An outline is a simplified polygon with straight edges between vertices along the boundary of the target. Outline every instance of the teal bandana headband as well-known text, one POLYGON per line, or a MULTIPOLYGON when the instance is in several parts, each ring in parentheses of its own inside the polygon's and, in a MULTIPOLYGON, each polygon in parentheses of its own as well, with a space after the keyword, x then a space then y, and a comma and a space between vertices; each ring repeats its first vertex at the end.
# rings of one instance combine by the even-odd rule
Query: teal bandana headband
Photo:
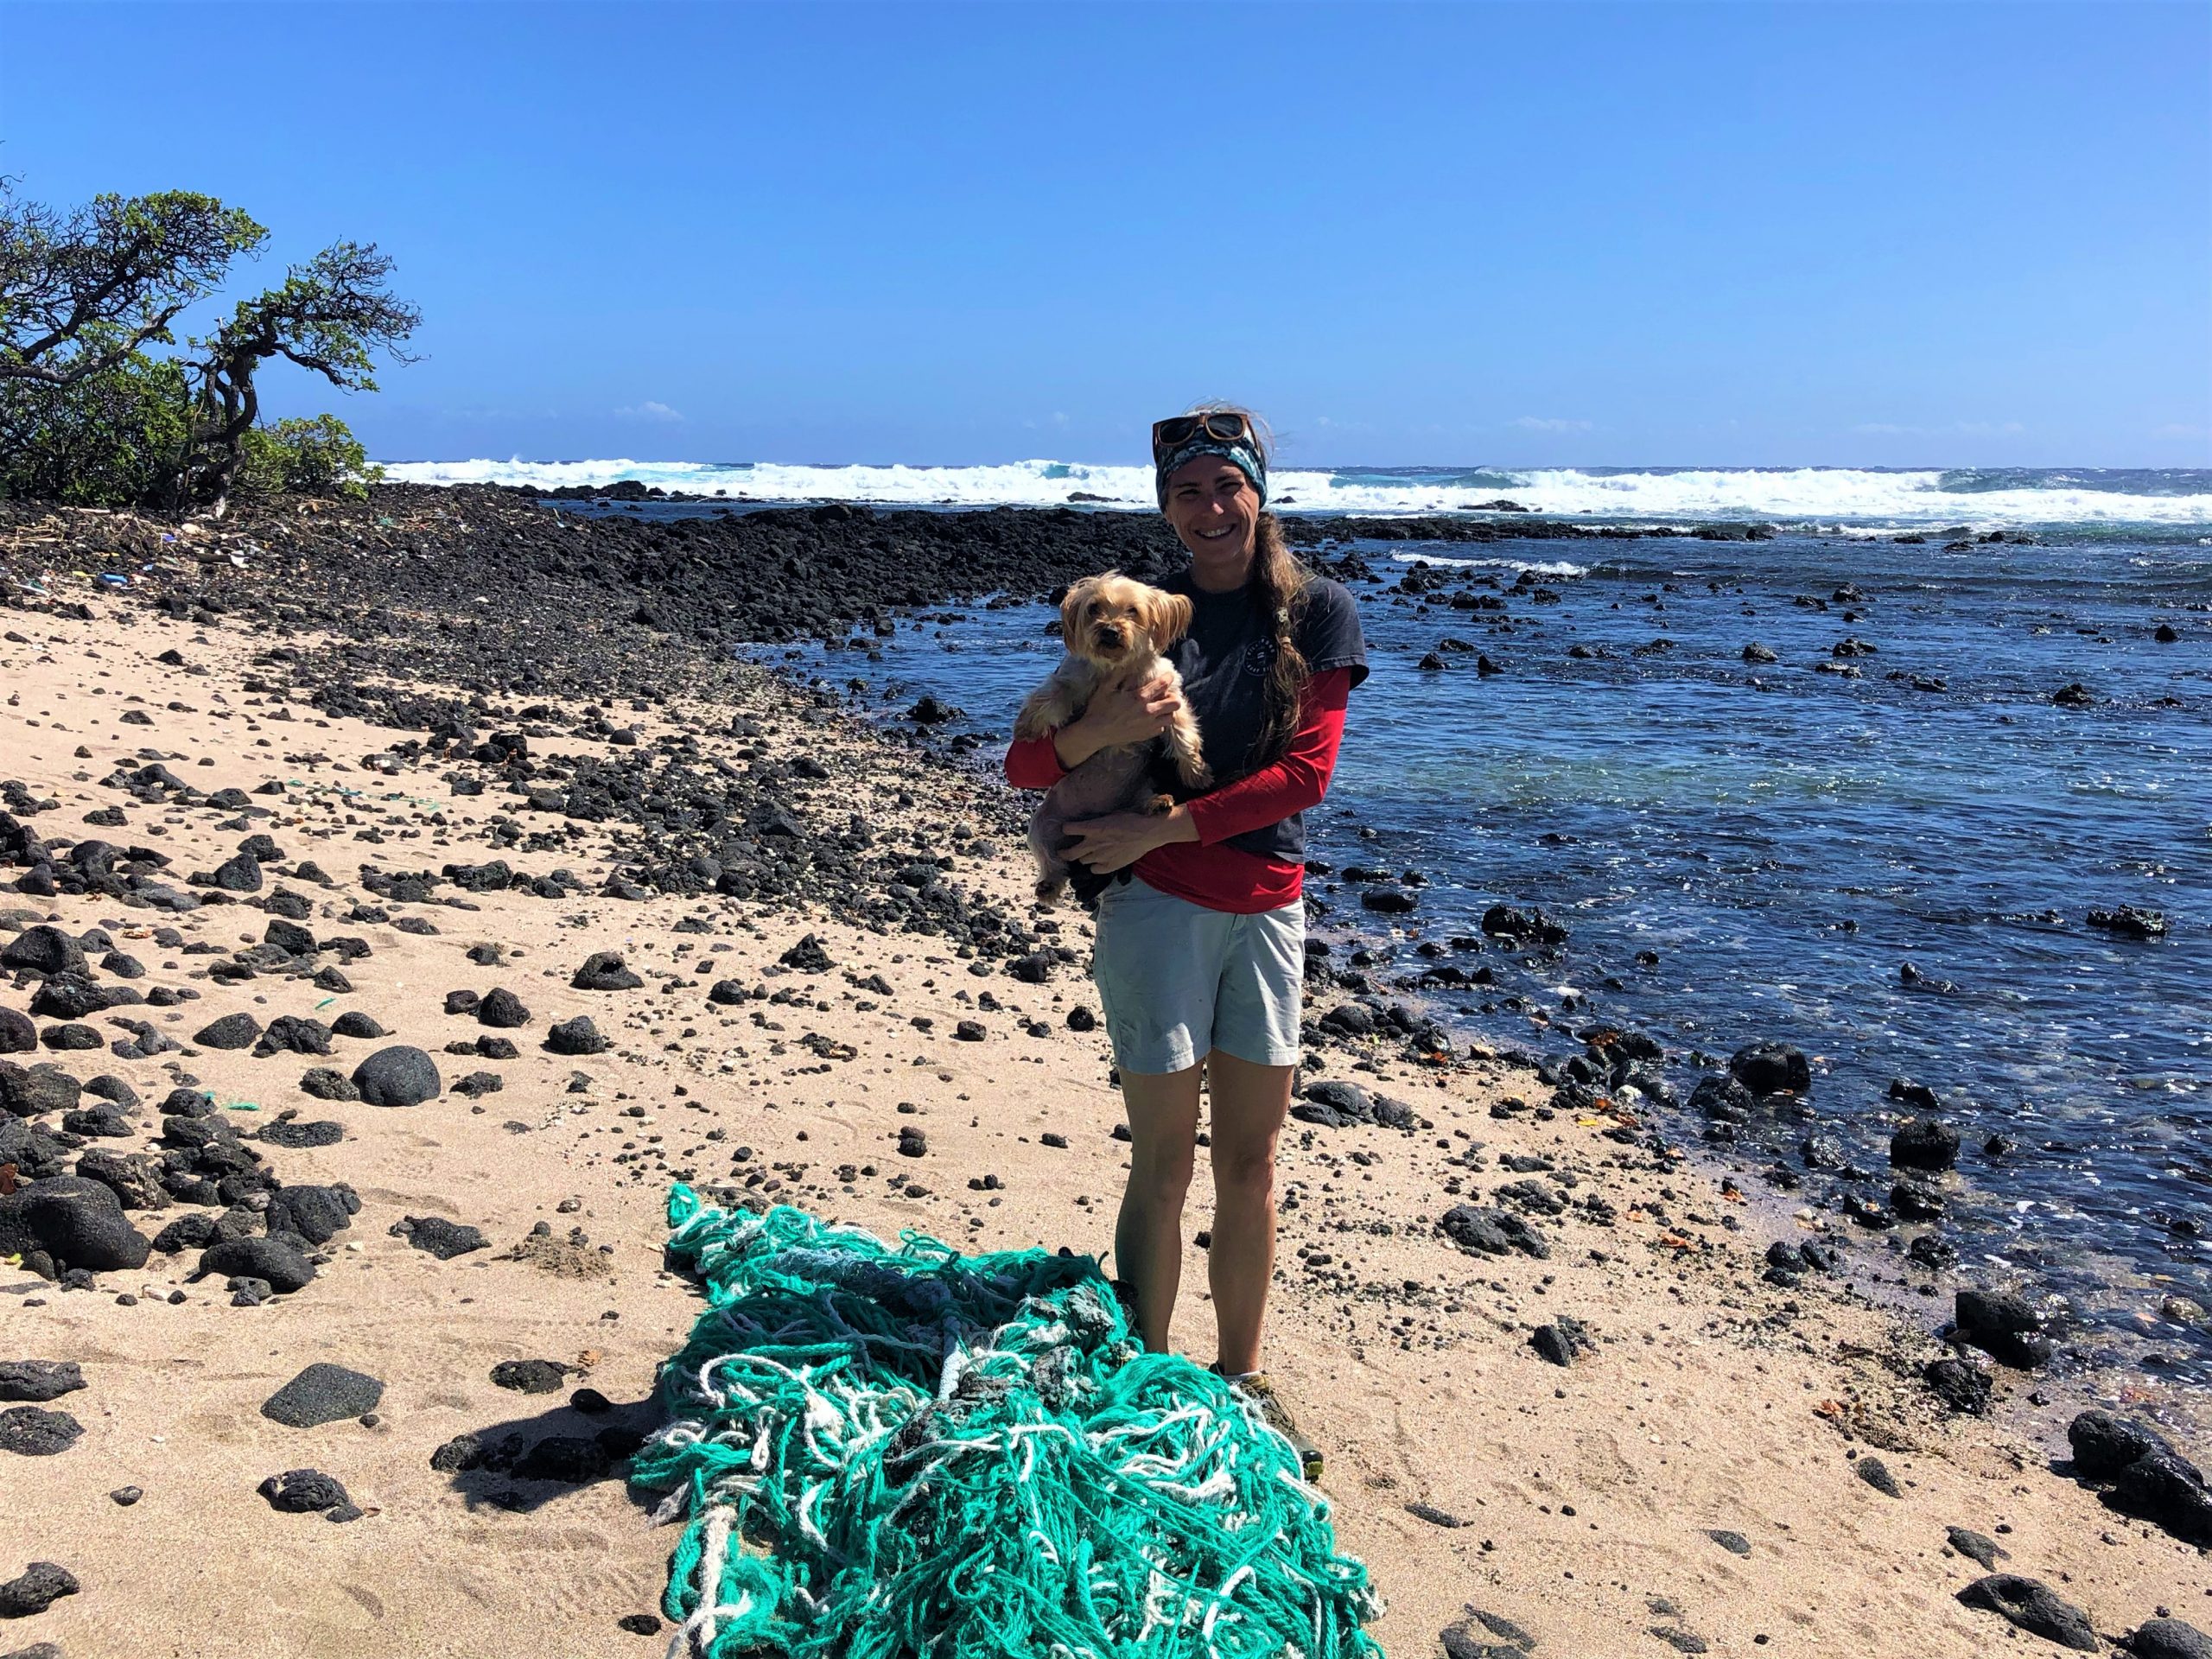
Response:
POLYGON ((1246 474, 1264 506, 1268 495, 1266 463, 1255 445, 1219 440, 1201 429, 1156 461, 1156 484, 1160 505, 1165 510, 1169 480, 1175 472, 1194 459, 1212 454, 1230 461, 1246 474))

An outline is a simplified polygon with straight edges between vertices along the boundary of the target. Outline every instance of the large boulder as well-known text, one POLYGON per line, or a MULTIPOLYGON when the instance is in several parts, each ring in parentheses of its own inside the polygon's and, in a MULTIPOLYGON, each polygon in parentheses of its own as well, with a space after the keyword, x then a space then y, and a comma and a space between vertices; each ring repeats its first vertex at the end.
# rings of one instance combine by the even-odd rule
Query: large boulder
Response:
POLYGON ((328 1243, 337 1231, 349 1228, 352 1217, 359 1212, 360 1201, 350 1185, 340 1184, 332 1185, 303 1185, 286 1186, 271 1194, 266 1215, 270 1231, 292 1231, 316 1246, 328 1243))
POLYGON ((139 1268, 147 1261, 151 1243, 127 1223, 115 1191, 99 1181, 77 1176, 57 1176, 35 1182, 0 1198, 0 1255, 44 1256, 58 1268, 80 1268, 96 1271, 139 1268))
POLYGON ((363 1100, 374 1106, 408 1107, 439 1097, 443 1089, 442 1078, 433 1058, 421 1048, 398 1044, 372 1052, 358 1065, 350 1078, 363 1100))
POLYGON ((259 1279, 278 1294, 289 1294, 302 1288, 316 1276, 315 1266, 292 1244, 273 1237, 254 1237, 221 1243, 202 1252, 195 1275, 259 1279))
POLYGON ((571 981, 572 988, 583 990, 610 991, 641 988, 644 982, 641 977, 627 968, 621 953, 613 951, 594 952, 576 971, 571 981))
POLYGON ((81 1100, 82 1086, 74 1077, 47 1063, 24 1068, 0 1060, 0 1110, 25 1118, 76 1109, 81 1100))
POLYGON ((55 925, 41 924, 24 930, 0 950, 0 967, 11 970, 28 970, 42 975, 85 974, 88 963, 82 947, 76 939, 55 925))
POLYGON ((1764 1041, 1745 1046, 1730 1057, 1729 1073, 1755 1096, 1788 1092, 1802 1096, 1812 1092, 1812 1077, 1808 1057, 1794 1046, 1778 1042, 1764 1041))

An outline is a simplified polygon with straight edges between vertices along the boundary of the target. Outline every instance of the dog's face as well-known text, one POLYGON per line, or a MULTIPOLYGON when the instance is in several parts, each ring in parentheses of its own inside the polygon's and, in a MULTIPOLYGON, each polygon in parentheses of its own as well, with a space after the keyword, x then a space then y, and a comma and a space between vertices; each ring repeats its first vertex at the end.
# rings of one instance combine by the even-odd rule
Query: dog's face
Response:
POLYGON ((1192 601, 1185 596, 1173 595, 1114 572, 1077 582, 1070 588, 1061 607, 1063 642, 1067 651, 1108 668, 1157 656, 1188 629, 1192 613, 1192 601))

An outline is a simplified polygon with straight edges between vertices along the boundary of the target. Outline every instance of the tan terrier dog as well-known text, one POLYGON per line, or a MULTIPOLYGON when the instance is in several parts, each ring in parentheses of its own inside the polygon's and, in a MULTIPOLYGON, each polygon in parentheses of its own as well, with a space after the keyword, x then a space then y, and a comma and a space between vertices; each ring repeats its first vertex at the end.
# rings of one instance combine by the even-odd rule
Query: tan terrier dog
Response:
MULTIPOLYGON (((1165 678, 1180 693, 1180 676, 1164 653, 1187 630, 1192 616, 1192 601, 1111 572, 1072 584, 1061 606, 1062 636, 1066 654, 1051 677, 1024 702, 1014 732, 1018 740, 1033 739, 1063 728, 1079 716, 1100 691, 1165 678)), ((1069 822, 1133 810, 1154 816, 1172 810, 1173 799, 1148 787, 1146 776, 1158 744, 1164 747, 1185 786, 1203 790, 1211 780, 1195 717, 1181 704, 1169 728, 1157 739, 1101 749, 1072 770, 1047 792, 1033 816, 1029 839, 1040 871, 1035 892, 1040 899, 1055 899, 1068 882, 1071 867, 1060 852, 1069 822)))

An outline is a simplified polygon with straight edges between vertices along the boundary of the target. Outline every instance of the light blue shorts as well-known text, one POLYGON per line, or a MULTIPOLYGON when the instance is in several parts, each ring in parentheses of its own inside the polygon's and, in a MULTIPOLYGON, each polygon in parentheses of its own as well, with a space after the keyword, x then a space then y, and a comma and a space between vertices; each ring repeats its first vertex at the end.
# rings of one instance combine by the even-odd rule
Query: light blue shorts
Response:
POLYGON ((1128 1073, 1168 1073, 1189 1070, 1215 1048, 1256 1065, 1293 1065, 1299 1062, 1306 918, 1302 899, 1273 911, 1247 915, 1213 911, 1159 891, 1135 878, 1109 887, 1101 899, 1096 918, 1093 970, 1117 1065, 1128 1073))

